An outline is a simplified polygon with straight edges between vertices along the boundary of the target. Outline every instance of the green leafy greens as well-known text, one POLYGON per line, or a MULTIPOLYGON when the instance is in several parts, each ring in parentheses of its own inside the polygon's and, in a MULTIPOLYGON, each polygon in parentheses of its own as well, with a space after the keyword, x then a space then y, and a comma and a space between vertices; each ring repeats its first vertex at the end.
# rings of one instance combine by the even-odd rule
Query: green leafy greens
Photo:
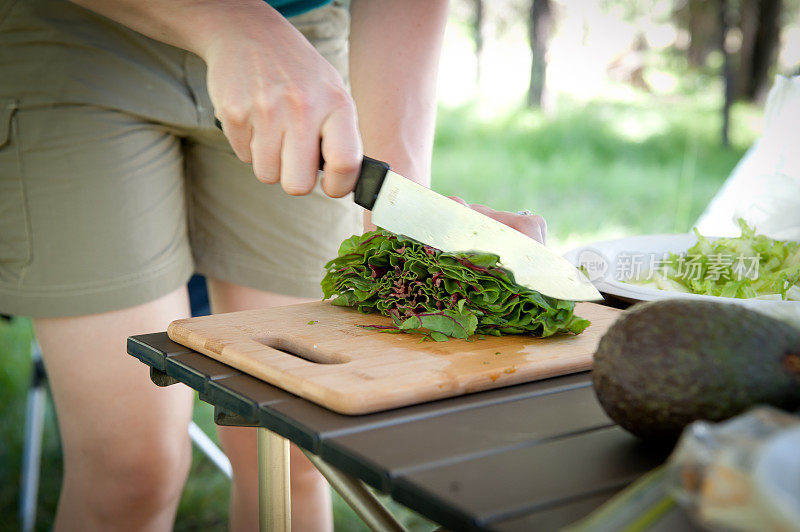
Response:
POLYGON ((800 242, 775 240, 763 235, 757 235, 754 227, 749 226, 740 218, 738 222, 742 233, 740 237, 712 239, 706 238, 694 229, 698 242, 683 254, 670 253, 654 272, 650 272, 646 281, 627 280, 630 283, 666 290, 724 297, 787 300, 800 300, 800 242))
POLYGON ((364 313, 375 311, 392 318, 394 325, 374 325, 367 328, 389 332, 416 332, 438 342, 452 337, 465 339, 475 333, 498 336, 502 334, 527 334, 544 337, 560 333, 580 333, 591 323, 573 314, 574 302, 554 299, 516 284, 511 273, 499 267, 497 255, 479 252, 445 253, 416 241, 383 230, 350 237, 341 244, 338 255, 325 266, 327 273, 321 283, 325 299, 334 296, 333 305, 353 307, 364 313))

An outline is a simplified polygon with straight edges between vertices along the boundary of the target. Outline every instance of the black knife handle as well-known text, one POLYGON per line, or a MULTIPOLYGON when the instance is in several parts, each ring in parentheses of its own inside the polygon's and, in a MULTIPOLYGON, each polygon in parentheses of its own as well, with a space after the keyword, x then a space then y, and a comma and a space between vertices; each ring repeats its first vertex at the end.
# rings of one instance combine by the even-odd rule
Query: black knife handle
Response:
MULTIPOLYGON (((360 171, 354 191, 354 202, 367 210, 372 210, 386 175, 390 169, 390 164, 365 156, 364 155, 360 171)), ((319 170, 322 170, 324 165, 324 158, 320 152, 319 170)), ((217 128, 222 130, 222 123, 215 117, 214 122, 217 128)))
POLYGON ((390 169, 390 165, 384 162, 364 156, 359 176, 354 191, 354 202, 367 210, 372 210, 387 174, 390 169))

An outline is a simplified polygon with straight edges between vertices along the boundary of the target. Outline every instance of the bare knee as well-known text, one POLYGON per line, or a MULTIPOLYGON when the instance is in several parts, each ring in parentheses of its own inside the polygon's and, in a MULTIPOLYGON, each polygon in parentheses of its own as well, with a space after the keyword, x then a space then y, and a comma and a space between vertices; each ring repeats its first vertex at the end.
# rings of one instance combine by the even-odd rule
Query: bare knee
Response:
POLYGON ((122 519, 131 524, 140 519, 145 523, 165 511, 173 511, 180 497, 189 469, 191 458, 191 450, 188 438, 170 441, 165 436, 149 438, 132 434, 129 441, 114 445, 85 444, 73 454, 65 456, 65 491, 76 489, 90 513, 96 516, 100 522, 118 522, 122 519))

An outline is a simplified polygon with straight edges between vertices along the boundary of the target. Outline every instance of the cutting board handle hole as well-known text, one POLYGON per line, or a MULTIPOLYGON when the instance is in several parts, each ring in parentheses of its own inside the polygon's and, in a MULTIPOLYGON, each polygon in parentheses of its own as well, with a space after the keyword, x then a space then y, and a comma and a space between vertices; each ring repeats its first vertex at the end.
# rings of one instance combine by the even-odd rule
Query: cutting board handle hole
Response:
POLYGON ((276 336, 257 338, 256 341, 271 348, 282 352, 289 355, 303 359, 309 362, 320 364, 339 364, 351 361, 349 356, 331 352, 320 347, 315 344, 303 344, 291 338, 276 336))

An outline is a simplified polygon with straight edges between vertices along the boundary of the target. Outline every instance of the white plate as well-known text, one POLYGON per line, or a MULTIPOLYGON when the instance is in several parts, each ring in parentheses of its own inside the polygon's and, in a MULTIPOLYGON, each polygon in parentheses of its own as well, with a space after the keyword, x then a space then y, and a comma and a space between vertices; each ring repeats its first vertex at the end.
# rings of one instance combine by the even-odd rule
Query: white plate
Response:
POLYGON ((608 294, 632 303, 671 298, 683 298, 724 302, 739 304, 770 313, 776 307, 781 307, 782 312, 790 308, 792 312, 800 315, 800 302, 742 299, 684 293, 653 288, 627 283, 621 281, 635 273, 637 266, 643 275, 650 270, 654 263, 664 257, 666 252, 684 253, 698 241, 693 233, 675 234, 644 235, 604 241, 589 244, 569 251, 563 256, 575 266, 583 266, 590 280, 601 293, 608 294))

